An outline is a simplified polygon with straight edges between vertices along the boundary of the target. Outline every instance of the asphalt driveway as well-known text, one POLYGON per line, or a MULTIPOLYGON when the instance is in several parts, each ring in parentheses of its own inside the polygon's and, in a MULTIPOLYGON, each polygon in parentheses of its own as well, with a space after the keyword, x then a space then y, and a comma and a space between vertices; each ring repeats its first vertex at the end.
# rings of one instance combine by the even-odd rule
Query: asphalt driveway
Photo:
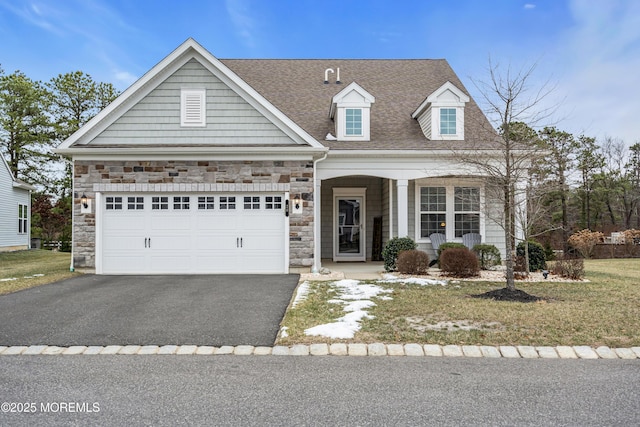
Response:
POLYGON ((298 281, 299 275, 232 275, 178 276, 106 276, 86 275, 48 285, 33 288, 0 297, 0 345, 55 345, 60 346, 87 345, 242 345, 273 346, 282 319, 298 281))

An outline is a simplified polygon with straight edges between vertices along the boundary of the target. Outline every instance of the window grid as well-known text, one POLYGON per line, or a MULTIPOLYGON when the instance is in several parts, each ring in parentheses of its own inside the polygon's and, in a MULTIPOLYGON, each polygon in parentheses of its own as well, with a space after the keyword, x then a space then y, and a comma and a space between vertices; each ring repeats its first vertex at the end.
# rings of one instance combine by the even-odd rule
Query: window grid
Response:
POLYGON ((456 135, 456 108, 440 108, 440 135, 456 135))
POLYGON ((201 210, 213 210, 215 207, 215 197, 213 196, 199 196, 198 199, 198 209, 201 210))
POLYGON ((479 233, 480 229, 480 197, 479 188, 475 187, 454 187, 454 194, 455 228, 455 237, 461 237, 465 234, 470 233, 479 233))
POLYGON ((168 210, 168 197, 164 196, 155 196, 157 197, 152 197, 152 210, 168 210))
POLYGON ((421 237, 427 237, 434 233, 445 233, 446 227, 446 212, 447 208, 446 197, 446 187, 423 187, 420 189, 421 231, 421 237))
POLYGON ((347 136, 358 136, 362 135, 362 109, 351 109, 347 108, 345 112, 346 116, 345 119, 345 126, 346 124, 345 132, 347 136))
POLYGON ((232 210, 236 209, 236 197, 234 196, 221 196, 220 199, 220 209, 223 210, 232 210))
POLYGON ((23 204, 19 204, 18 207, 18 233, 21 234, 26 234, 28 231, 28 206, 23 204))
POLYGON ((133 196, 135 197, 128 197, 127 200, 127 209, 130 210, 143 210, 144 208, 144 197, 137 197, 133 196))
POLYGON ((176 210, 189 210, 190 208, 190 197, 186 196, 174 196, 173 199, 173 209, 176 210))
POLYGON ((278 209, 282 209, 282 197, 280 196, 266 196, 265 199, 265 209, 270 210, 278 209))
POLYGON ((105 205, 107 210, 122 210, 123 208, 123 204, 122 202, 123 198, 119 196, 107 196, 106 199, 105 205))
POLYGON ((247 210, 256 210, 260 209, 260 197, 258 196, 244 196, 244 209, 247 210))

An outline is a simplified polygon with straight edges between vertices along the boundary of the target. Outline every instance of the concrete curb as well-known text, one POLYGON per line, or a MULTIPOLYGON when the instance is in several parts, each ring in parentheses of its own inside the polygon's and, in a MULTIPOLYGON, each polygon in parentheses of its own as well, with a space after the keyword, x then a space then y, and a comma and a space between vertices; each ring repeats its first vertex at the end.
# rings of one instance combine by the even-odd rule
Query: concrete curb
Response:
POLYGON ((508 358, 547 359, 623 359, 627 360, 640 359, 640 347, 622 348, 611 348, 604 346, 594 348, 587 346, 559 346, 555 347, 543 346, 469 346, 422 344, 411 343, 405 344, 393 344, 375 343, 371 344, 355 343, 335 343, 331 344, 297 344, 292 346, 256 347, 248 345, 226 346, 166 345, 162 346, 148 345, 139 345, 75 346, 65 347, 41 345, 21 346, 0 346, 0 356, 65 355, 155 355, 245 355, 262 356, 266 355, 285 356, 345 356, 360 357, 364 356, 379 357, 383 356, 428 357, 508 358))

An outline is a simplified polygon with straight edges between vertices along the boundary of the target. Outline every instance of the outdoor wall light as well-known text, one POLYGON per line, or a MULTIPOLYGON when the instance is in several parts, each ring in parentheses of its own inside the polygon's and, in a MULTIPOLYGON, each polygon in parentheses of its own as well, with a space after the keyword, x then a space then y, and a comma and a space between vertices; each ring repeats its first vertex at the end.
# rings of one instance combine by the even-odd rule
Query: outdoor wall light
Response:
POLYGON ((80 199, 80 212, 84 214, 88 214, 92 213, 91 206, 91 201, 83 192, 82 195, 80 199))
POLYGON ((292 201, 292 212, 298 214, 302 213, 302 208, 303 208, 301 196, 299 194, 295 196, 294 197, 292 201))

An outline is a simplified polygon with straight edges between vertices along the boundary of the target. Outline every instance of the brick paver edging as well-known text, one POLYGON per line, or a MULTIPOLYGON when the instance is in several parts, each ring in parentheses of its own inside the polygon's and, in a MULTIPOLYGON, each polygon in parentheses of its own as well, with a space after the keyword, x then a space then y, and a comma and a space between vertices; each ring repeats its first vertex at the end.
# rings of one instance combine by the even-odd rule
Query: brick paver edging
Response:
POLYGON ((332 356, 363 356, 374 357, 381 356, 432 357, 464 357, 511 358, 574 359, 640 359, 640 347, 622 348, 611 348, 604 346, 593 348, 589 346, 490 346, 413 344, 391 344, 375 343, 371 344, 349 343, 334 343, 332 344, 320 344, 266 347, 245 345, 216 347, 212 346, 180 345, 139 345, 77 346, 63 347, 42 345, 20 346, 0 346, 0 356, 21 355, 235 355, 332 356))

